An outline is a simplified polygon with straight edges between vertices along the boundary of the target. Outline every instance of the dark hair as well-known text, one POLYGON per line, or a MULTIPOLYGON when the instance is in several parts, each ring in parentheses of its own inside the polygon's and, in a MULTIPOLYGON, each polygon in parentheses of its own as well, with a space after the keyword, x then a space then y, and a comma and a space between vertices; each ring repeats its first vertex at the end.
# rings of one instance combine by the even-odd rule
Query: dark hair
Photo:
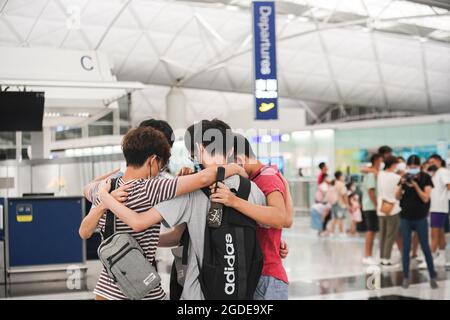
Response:
POLYGON ((434 159, 442 162, 442 157, 438 154, 433 154, 428 158, 430 159, 434 159))
POLYGON ((382 156, 382 155, 378 153, 373 154, 370 158, 370 162, 373 164, 378 160, 383 157, 382 156))
POLYGON ((393 166, 393 165, 398 163, 398 161, 397 157, 393 156, 391 156, 387 157, 384 161, 385 165, 385 169, 388 169, 393 166))
POLYGON ((186 131, 184 140, 186 147, 191 154, 195 153, 197 143, 201 144, 206 148, 211 155, 213 155, 217 152, 225 156, 233 147, 233 134, 229 125, 218 119, 214 119, 212 120, 203 120, 188 127, 186 131))
POLYGON ((358 195, 358 193, 356 192, 351 193, 348 197, 350 198, 348 199, 350 199, 358 195))
POLYGON ((343 174, 342 171, 336 171, 334 175, 336 180, 340 179, 343 174))
POLYGON ((141 167, 150 156, 155 155, 162 161, 163 165, 167 163, 170 157, 170 146, 167 140, 164 136, 162 132, 150 127, 140 127, 130 130, 124 137, 122 143, 122 148, 127 166, 141 167))
POLYGON ((252 148, 250 143, 247 138, 246 139, 243 135, 236 133, 235 133, 233 138, 233 142, 234 154, 235 158, 239 155, 243 155, 249 158, 255 159, 257 157, 256 156, 252 148))
POLYGON ((433 154, 429 157, 429 161, 430 159, 434 159, 440 162, 441 166, 442 167, 446 167, 446 163, 444 159, 438 154, 433 154))
POLYGON ((401 156, 399 156, 397 157, 398 161, 402 161, 405 162, 405 158, 401 156))
POLYGON ((319 168, 321 170, 326 166, 325 162, 321 162, 321 164, 320 162, 318 166, 319 168))
POLYGON ((139 124, 139 127, 150 127, 155 129, 163 133, 169 144, 171 148, 172 147, 175 139, 172 128, 168 123, 167 121, 163 120, 152 119, 148 119, 143 121, 139 124))
POLYGON ((383 157, 385 154, 392 153, 393 149, 390 147, 386 145, 379 147, 378 151, 379 155, 380 153, 383 157))
POLYGON ((416 165, 420 166, 421 165, 421 161, 418 155, 417 155, 414 154, 409 156, 406 162, 408 166, 412 165, 416 165))

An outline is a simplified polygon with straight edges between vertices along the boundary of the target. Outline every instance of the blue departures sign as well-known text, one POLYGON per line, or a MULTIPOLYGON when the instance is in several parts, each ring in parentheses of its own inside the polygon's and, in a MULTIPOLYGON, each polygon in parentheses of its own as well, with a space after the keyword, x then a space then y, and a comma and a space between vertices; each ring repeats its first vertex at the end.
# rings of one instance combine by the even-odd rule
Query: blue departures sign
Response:
POLYGON ((271 120, 278 119, 278 91, 276 61, 276 50, 275 3, 272 1, 253 1, 253 27, 254 49, 254 60, 255 78, 254 89, 256 105, 256 120, 271 120))

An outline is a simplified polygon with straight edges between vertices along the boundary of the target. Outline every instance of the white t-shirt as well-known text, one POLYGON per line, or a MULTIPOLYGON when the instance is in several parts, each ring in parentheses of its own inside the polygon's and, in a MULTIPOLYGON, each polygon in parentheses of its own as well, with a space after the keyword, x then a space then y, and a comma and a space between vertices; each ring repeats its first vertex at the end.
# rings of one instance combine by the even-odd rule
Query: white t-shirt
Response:
POLYGON ((431 193, 431 201, 430 212, 443 213, 449 213, 449 192, 447 186, 450 182, 450 175, 448 170, 441 167, 436 172, 433 176, 432 180, 434 187, 431 193))
POLYGON ((394 206, 390 215, 390 216, 398 214, 401 210, 399 203, 395 196, 399 181, 401 177, 397 174, 393 172, 382 171, 378 173, 377 182, 377 216, 387 216, 380 211, 382 200, 388 201, 389 202, 394 203, 394 206))

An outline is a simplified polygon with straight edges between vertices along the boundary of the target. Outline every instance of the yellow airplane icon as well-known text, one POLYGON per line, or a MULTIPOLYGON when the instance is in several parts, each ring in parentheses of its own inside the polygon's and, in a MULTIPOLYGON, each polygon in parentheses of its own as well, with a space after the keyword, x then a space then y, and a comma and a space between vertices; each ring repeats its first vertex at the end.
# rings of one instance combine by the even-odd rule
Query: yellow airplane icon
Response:
POLYGON ((262 112, 266 112, 274 108, 275 107, 275 103, 271 102, 272 103, 261 103, 260 108, 259 106, 259 111, 262 112))

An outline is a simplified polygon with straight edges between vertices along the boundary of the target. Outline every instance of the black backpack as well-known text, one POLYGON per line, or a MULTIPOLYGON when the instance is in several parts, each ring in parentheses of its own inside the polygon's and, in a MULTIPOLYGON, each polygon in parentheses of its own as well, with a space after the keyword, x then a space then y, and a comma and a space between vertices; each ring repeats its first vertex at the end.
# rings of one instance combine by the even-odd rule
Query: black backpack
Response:
POLYGON ((175 256, 172 264, 170 278, 170 286, 169 290, 170 294, 170 300, 180 300, 183 289, 185 277, 185 270, 187 269, 189 241, 190 241, 189 234, 187 226, 183 233, 180 240, 179 248, 182 252, 181 260, 179 257, 175 256), (177 265, 180 266, 180 264, 183 266, 179 269, 177 269, 177 265))
MULTIPOLYGON (((232 208, 228 207, 223 207, 222 221, 220 227, 210 227, 206 222, 204 244, 203 261, 200 271, 199 280, 205 299, 210 300, 252 300, 256 288, 262 271, 263 263, 263 257, 256 234, 256 222, 232 208)), ((250 180, 241 177, 238 191, 231 189, 239 197, 247 201, 250 193, 251 185, 250 180)), ((209 197, 209 189, 202 189, 205 194, 209 197)))
MULTIPOLYGON (((263 265, 263 256, 256 235, 256 222, 232 208, 224 207, 223 211, 222 222, 219 228, 209 227, 207 221, 205 227, 204 254, 202 267, 198 264, 200 272, 199 281, 205 299, 240 300, 252 300, 260 277, 263 265)), ((179 270, 177 270, 175 259, 171 267, 170 286, 170 300, 180 300, 183 287, 180 283, 179 270)), ((182 252, 182 259, 177 263, 186 266, 188 261, 189 234, 187 226, 180 240, 180 245, 182 252)), ((251 185, 250 180, 240 177, 239 190, 232 190, 239 197, 248 201, 251 185)), ((202 192, 209 198, 210 190, 205 187, 202 192)), ((217 181, 224 180, 220 176, 217 181)))

